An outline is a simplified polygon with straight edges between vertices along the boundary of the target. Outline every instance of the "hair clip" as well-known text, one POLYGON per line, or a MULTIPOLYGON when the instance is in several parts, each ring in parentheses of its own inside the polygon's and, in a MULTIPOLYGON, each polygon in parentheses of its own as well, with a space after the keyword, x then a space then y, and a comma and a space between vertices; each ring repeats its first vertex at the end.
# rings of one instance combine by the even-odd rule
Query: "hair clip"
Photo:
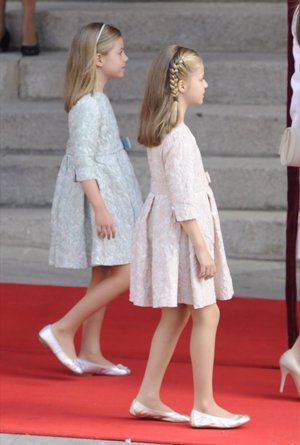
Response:
POLYGON ((105 26, 105 22, 101 27, 97 37, 96 42, 97 44, 99 42, 100 38, 105 26))

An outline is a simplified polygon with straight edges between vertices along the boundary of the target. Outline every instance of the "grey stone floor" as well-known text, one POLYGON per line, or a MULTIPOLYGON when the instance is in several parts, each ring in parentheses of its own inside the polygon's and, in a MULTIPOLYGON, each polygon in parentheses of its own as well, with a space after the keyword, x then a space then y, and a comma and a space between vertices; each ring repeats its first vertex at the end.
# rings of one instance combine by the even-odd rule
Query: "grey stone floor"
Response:
MULTIPOLYGON (((31 248, 22 248, 2 246, 0 259, 1 281, 5 282, 43 284, 47 284, 71 286, 86 286, 89 276, 87 271, 58 270, 47 265, 48 251, 31 248)), ((242 296, 250 296, 258 298, 284 299, 285 266, 283 262, 227 260, 232 274, 235 291, 235 295, 242 296)), ((0 434, 0 445, 95 445, 119 445, 127 442, 106 441, 98 440, 65 438, 7 434, 0 434)), ((298 262, 298 277, 300 270, 300 262, 298 262)))
MULTIPOLYGON (((78 270, 56 269, 48 265, 48 251, 34 248, 14 247, 2 246, 0 259, 1 281, 6 282, 61 285, 66 286, 86 286, 89 279, 89 272, 84 270, 78 270)), ((285 275, 285 266, 284 262, 278 261, 259 261, 251 260, 229 259, 228 261, 233 280, 235 295, 240 296, 249 296, 257 298, 284 299, 285 275)), ((298 278, 300 274, 300 261, 298 261, 298 278)))

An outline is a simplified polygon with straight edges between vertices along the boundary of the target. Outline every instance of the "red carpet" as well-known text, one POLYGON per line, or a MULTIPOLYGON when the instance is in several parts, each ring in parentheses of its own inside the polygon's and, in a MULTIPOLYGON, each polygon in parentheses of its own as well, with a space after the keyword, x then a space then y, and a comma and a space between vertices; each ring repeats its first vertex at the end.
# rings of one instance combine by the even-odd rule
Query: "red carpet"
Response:
MULTIPOLYGON (((62 315, 83 293, 83 289, 59 287, 3 284, 1 288, 1 432, 108 439, 180 444, 225 445, 294 445, 300 444, 300 405, 293 382, 288 379, 284 396, 278 393, 280 376, 277 359, 286 348, 285 302, 279 301, 261 300, 246 298, 236 298, 229 302, 221 303, 221 321, 218 333, 215 375, 216 399, 230 410, 249 413, 253 421, 239 430, 195 430, 186 425, 180 425, 151 421, 141 421, 130 418, 128 408, 141 380, 151 337, 160 312, 132 306, 125 295, 109 307, 103 332, 103 345, 108 357, 131 367, 133 371, 132 375, 124 378, 102 377, 78 377, 68 373, 36 339, 36 334, 41 327, 62 315)), ((178 346, 173 362, 167 374, 163 394, 165 401, 179 411, 189 412, 192 405, 192 389, 191 368, 188 356, 188 342, 190 327, 188 327, 178 346)))

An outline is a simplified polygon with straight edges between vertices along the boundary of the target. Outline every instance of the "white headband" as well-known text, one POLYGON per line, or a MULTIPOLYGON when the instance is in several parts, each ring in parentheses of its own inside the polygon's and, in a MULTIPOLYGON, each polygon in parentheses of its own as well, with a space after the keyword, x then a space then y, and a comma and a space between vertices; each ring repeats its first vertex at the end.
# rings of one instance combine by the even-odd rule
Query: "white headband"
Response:
POLYGON ((105 26, 105 23, 102 25, 97 37, 96 42, 97 44, 99 42, 100 38, 105 26))

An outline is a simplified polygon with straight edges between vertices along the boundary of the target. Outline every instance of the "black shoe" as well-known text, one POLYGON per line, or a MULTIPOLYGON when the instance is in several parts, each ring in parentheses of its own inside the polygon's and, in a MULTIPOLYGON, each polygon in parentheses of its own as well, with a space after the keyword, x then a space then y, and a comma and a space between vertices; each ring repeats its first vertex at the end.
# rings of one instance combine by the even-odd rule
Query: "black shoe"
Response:
POLYGON ((38 42, 36 45, 32 46, 28 46, 22 45, 21 48, 21 52, 23 56, 34 56, 39 55, 40 51, 40 50, 38 42))
POLYGON ((0 41, 0 52, 7 52, 9 49, 10 38, 10 34, 8 30, 6 28, 5 31, 0 41))

